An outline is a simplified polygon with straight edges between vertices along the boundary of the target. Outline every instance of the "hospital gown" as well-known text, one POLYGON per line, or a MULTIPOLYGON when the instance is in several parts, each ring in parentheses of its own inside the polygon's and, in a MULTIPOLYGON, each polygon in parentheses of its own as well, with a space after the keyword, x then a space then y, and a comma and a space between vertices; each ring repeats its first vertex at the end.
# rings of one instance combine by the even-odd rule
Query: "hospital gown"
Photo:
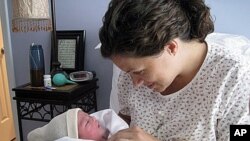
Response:
POLYGON ((122 71, 118 80, 118 96, 121 110, 120 111, 122 114, 131 116, 131 125, 136 125, 140 127, 157 138, 162 141, 178 140, 185 141, 216 141, 229 140, 230 125, 235 124, 250 124, 249 109, 250 81, 250 61, 240 54, 239 47, 236 45, 231 44, 234 48, 229 48, 217 40, 216 42, 210 38, 211 39, 207 39, 208 49, 206 57, 200 69, 191 82, 180 90, 172 94, 164 96, 144 86, 136 87, 133 86, 130 76, 122 71))

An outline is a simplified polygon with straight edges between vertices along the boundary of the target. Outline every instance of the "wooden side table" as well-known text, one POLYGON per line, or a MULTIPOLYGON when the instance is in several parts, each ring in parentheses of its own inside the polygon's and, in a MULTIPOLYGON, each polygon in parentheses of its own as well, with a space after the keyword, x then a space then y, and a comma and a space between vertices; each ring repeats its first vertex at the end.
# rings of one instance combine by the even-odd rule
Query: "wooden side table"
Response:
POLYGON ((18 120, 20 136, 20 140, 23 141, 22 119, 29 120, 49 122, 53 117, 66 111, 71 108, 75 108, 77 107, 81 109, 86 112, 97 111, 96 90, 98 88, 97 83, 98 79, 94 79, 89 81, 83 82, 77 84, 67 85, 60 87, 54 87, 57 89, 46 89, 42 87, 31 87, 29 83, 12 89, 15 91, 15 95, 12 99, 16 100, 17 108, 18 120))

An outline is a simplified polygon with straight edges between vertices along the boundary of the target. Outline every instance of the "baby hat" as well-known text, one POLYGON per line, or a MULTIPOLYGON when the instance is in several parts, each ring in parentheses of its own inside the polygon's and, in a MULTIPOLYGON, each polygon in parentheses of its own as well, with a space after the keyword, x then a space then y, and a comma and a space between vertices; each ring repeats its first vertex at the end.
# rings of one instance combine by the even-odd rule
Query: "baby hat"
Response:
POLYGON ((30 132, 29 133, 27 137, 28 139, 28 141, 53 141, 60 138, 67 136, 73 138, 78 138, 78 130, 77 123, 78 123, 77 119, 78 115, 78 111, 82 109, 79 108, 73 108, 75 109, 71 109, 55 117, 47 124, 42 127, 35 129, 30 132))
POLYGON ((78 138, 78 111, 82 110, 80 108, 76 108, 74 109, 68 110, 67 113, 66 118, 67 116, 66 120, 67 124, 68 137, 75 138, 79 139, 78 138))

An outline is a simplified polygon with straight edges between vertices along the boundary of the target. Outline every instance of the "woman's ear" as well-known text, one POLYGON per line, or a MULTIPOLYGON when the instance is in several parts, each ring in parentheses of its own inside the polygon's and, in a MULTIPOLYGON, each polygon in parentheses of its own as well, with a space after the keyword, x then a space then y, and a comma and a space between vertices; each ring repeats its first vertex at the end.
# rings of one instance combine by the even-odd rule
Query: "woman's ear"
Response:
POLYGON ((171 40, 171 41, 165 44, 164 49, 166 51, 171 55, 176 55, 176 54, 178 50, 178 44, 175 40, 171 40))

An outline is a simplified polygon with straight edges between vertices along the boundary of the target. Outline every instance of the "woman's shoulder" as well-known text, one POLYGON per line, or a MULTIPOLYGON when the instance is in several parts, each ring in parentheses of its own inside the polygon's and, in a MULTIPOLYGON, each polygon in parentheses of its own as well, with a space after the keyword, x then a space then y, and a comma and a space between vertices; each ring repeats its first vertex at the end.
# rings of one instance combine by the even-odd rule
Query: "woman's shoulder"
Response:
POLYGON ((208 47, 207 60, 210 64, 214 64, 221 65, 220 63, 225 64, 229 64, 229 66, 233 66, 239 64, 245 65, 244 64, 247 62, 243 61, 249 56, 250 58, 250 53, 247 56, 247 51, 250 51, 250 40, 243 36, 230 34, 218 33, 211 33, 206 39, 206 40, 208 47))
POLYGON ((243 40, 243 38, 236 35, 218 34, 213 34, 208 36, 206 40, 208 48, 207 55, 201 68, 202 71, 200 71, 203 77, 212 78, 216 80, 221 80, 229 82, 236 82, 240 81, 246 74, 248 75, 244 77, 250 77, 250 72, 249 74, 250 66, 250 62, 248 61, 250 57, 250 55, 248 56, 243 54, 241 49, 246 46, 249 45, 249 51, 250 49, 250 41, 246 39, 244 39, 244 41, 240 41, 241 38, 243 40), (239 39, 239 43, 238 43, 236 39, 239 39))
POLYGON ((250 39, 247 38, 247 37, 240 35, 231 34, 223 33, 212 33, 207 36, 206 41, 209 47, 210 46, 217 46, 212 49, 219 50, 232 52, 235 54, 241 54, 250 56, 250 39))

